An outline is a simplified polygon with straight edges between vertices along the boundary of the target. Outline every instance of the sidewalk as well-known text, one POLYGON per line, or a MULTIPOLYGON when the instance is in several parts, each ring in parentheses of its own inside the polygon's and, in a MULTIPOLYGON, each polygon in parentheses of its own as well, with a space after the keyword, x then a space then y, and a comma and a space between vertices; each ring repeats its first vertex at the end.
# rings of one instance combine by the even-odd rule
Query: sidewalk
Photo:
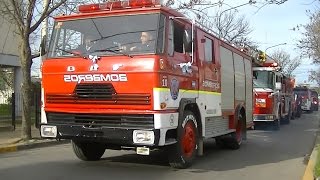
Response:
POLYGON ((66 140, 61 141, 44 139, 41 138, 40 135, 39 129, 36 129, 34 125, 32 125, 32 130, 31 128, 32 134, 32 139, 28 141, 22 141, 21 136, 21 129, 22 131, 21 125, 17 125, 16 130, 15 129, 14 131, 12 126, 1 126, 0 129, 0 154, 2 153, 18 151, 18 150, 22 150, 34 148, 43 147, 65 143, 66 143, 70 142, 66 140))

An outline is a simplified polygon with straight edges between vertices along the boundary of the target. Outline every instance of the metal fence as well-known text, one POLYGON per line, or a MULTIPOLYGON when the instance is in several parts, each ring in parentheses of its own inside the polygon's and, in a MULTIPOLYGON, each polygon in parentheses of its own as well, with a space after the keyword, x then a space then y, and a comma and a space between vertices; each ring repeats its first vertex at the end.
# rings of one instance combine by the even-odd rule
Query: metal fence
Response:
MULTIPOLYGON (((14 130, 17 124, 21 124, 22 116, 22 97, 21 93, 12 93, 5 96, 0 97, 0 126, 12 126, 14 130)), ((32 95, 31 111, 31 123, 38 127, 40 120, 41 97, 41 93, 39 89, 35 89, 31 95, 32 95)))
POLYGON ((0 126, 11 126, 11 125, 15 127, 14 125, 15 119, 14 120, 15 108, 15 102, 14 93, 2 93, 0 97, 0 126))

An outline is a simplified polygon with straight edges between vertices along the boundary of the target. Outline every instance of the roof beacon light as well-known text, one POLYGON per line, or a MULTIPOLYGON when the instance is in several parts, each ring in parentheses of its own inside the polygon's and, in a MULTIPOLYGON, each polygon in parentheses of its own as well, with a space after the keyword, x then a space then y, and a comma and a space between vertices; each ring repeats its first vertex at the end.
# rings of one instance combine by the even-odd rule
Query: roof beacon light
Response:
POLYGON ((78 7, 78 11, 82 13, 90 13, 104 10, 108 10, 111 11, 115 9, 122 9, 135 8, 150 7, 161 6, 160 0, 120 0, 116 0, 114 1, 110 1, 103 3, 97 4, 81 5, 78 7))
POLYGON ((86 13, 98 11, 100 10, 100 4, 90 4, 88 5, 81 5, 78 7, 78 11, 82 13, 86 13))
POLYGON ((158 5, 160 5, 160 1, 158 0, 129 0, 129 6, 133 8, 138 7, 150 7, 158 5))

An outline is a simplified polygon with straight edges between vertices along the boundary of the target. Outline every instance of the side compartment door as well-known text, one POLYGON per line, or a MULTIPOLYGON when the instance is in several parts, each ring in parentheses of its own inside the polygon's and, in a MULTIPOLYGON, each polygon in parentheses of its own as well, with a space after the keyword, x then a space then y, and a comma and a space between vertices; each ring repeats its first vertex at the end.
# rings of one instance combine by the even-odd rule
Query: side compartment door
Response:
POLYGON ((234 70, 233 53, 228 49, 221 46, 220 47, 221 67, 221 90, 222 96, 221 107, 223 112, 232 112, 234 111, 234 107, 235 101, 234 103, 235 95, 235 85, 234 70))
POLYGON ((246 102, 246 123, 247 125, 251 125, 253 122, 253 99, 254 93, 253 95, 252 72, 252 66, 250 60, 246 59, 244 59, 245 70, 246 82, 246 90, 245 94, 246 99, 245 104, 246 102))

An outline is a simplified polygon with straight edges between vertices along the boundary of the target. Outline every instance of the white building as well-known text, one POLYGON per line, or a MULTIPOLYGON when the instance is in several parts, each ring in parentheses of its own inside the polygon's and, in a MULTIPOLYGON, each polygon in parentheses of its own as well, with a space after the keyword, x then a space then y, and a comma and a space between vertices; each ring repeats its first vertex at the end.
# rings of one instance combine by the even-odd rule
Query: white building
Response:
MULTIPOLYGON (((1 23, 0 30, 0 66, 2 67, 9 68, 13 68, 14 78, 14 85, 13 90, 14 91, 16 95, 16 99, 19 99, 21 90, 22 75, 21 66, 18 55, 19 55, 19 39, 17 34, 16 33, 16 29, 15 25, 12 24, 7 21, 4 17, 0 16, 0 25, 1 23)), ((16 111, 17 115, 21 115, 21 103, 16 103, 16 111)), ((12 91, 8 89, 7 94, 10 93, 11 95, 12 91)))

